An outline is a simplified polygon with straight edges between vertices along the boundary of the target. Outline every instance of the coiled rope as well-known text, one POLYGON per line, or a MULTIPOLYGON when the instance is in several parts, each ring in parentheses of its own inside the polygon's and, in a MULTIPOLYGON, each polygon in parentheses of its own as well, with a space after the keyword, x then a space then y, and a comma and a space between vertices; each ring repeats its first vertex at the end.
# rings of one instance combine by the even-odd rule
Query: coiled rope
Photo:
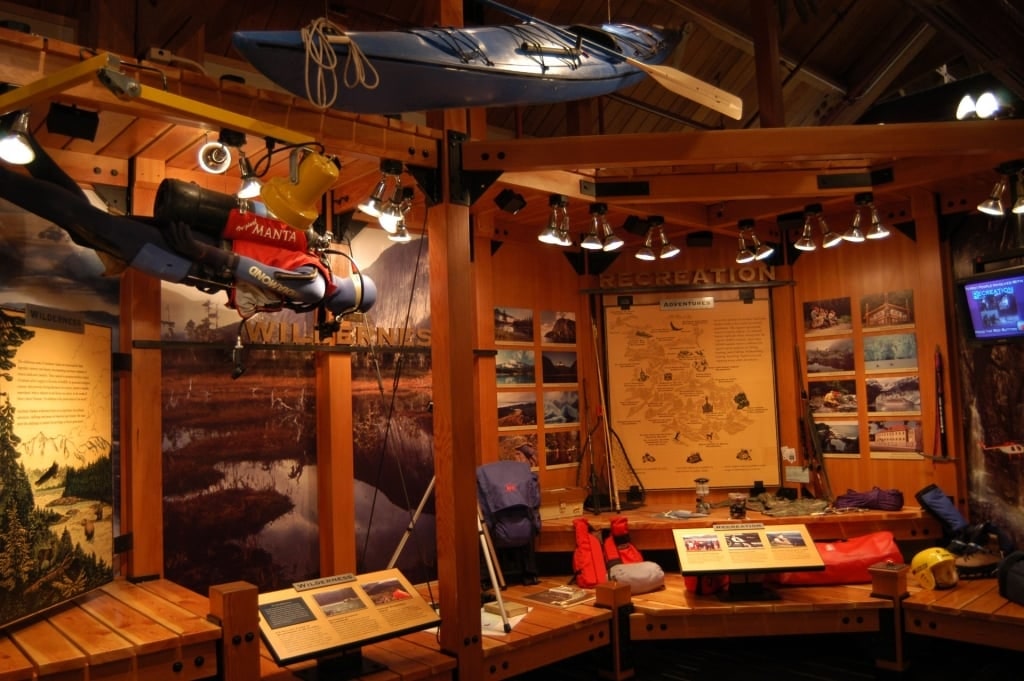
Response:
POLYGON ((338 56, 333 47, 334 43, 348 45, 347 56, 342 73, 344 86, 350 89, 360 86, 373 90, 380 85, 379 74, 355 42, 339 27, 324 16, 313 21, 300 31, 305 51, 305 81, 307 97, 314 106, 325 109, 334 106, 339 92, 337 71, 338 65, 338 56))

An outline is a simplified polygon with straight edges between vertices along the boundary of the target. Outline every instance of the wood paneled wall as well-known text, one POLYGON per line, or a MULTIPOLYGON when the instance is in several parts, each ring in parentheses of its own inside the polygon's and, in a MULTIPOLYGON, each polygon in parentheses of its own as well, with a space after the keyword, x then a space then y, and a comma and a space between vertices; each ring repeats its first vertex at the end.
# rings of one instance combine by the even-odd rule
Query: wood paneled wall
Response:
MULTIPOLYGON (((947 303, 945 267, 932 195, 922 190, 905 203, 882 211, 882 219, 894 232, 887 240, 843 244, 836 248, 780 258, 774 268, 776 280, 793 284, 771 288, 779 417, 779 444, 793 446, 803 455, 799 426, 802 407, 800 392, 807 382, 805 358, 797 368, 796 357, 806 358, 803 329, 803 303, 814 300, 849 297, 854 318, 852 334, 857 361, 854 377, 862 404, 857 417, 861 434, 861 454, 855 458, 826 458, 833 493, 869 490, 875 486, 903 491, 907 503, 914 505, 913 494, 933 481, 957 499, 965 478, 959 461, 939 462, 923 457, 899 459, 871 458, 867 436, 868 420, 865 407, 862 332, 857 306, 864 295, 904 289, 914 290, 916 318, 913 330, 917 337, 924 453, 938 454, 934 354, 936 347, 946 361, 946 427, 951 457, 956 457, 956 406, 950 399, 947 329, 951 313, 947 303)), ((564 249, 521 239, 498 243, 492 255, 490 236, 502 233, 500 223, 478 231, 476 252, 479 272, 490 280, 480 284, 478 314, 487 316, 495 306, 572 311, 576 312, 580 390, 593 425, 598 406, 597 363, 591 332, 592 313, 601 325, 599 306, 591 309, 593 290, 599 287, 596 275, 576 272, 564 249)), ((641 262, 630 252, 624 252, 605 270, 605 275, 692 271, 698 269, 735 268, 736 240, 717 236, 710 247, 684 247, 680 255, 668 261, 641 262)), ((482 369, 479 405, 480 452, 483 462, 497 458, 496 388, 482 369)), ((546 470, 542 463, 539 473, 543 489, 587 484, 586 469, 579 478, 575 469, 546 470)), ((690 504, 693 492, 680 490, 648 493, 649 506, 690 504)), ((834 229, 844 231, 852 216, 852 212, 827 215, 834 229)), ((597 457, 604 457, 602 438, 594 437, 597 457)), ((493 334, 480 340, 482 348, 494 348, 493 334)), ((763 239, 769 226, 757 225, 763 239)))

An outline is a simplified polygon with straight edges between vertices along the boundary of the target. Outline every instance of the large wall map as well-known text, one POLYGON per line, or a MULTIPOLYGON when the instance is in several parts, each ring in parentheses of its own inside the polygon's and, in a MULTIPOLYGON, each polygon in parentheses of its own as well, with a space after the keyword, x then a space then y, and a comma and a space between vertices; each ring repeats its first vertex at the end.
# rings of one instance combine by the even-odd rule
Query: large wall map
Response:
MULTIPOLYGON (((687 297, 635 297, 629 307, 609 306, 605 310, 610 425, 621 440, 629 460, 645 489, 694 488, 696 478, 708 478, 710 487, 751 487, 756 480, 768 485, 779 484, 779 453, 770 302, 765 296, 746 303, 737 299, 735 290, 706 295, 687 297)), ((613 465, 623 465, 613 457, 613 465)))

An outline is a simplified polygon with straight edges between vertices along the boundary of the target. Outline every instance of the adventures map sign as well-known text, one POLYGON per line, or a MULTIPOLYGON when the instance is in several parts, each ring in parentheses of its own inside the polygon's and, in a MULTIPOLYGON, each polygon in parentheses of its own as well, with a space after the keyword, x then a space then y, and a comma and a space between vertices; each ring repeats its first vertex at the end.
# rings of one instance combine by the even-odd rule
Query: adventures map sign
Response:
POLYGON ((768 485, 779 484, 779 451, 770 302, 765 295, 744 303, 732 289, 698 294, 653 294, 633 296, 630 306, 605 306, 605 326, 609 392, 609 424, 621 440, 632 467, 646 489, 694 488, 696 478, 707 478, 711 487, 748 487, 758 480, 768 485))

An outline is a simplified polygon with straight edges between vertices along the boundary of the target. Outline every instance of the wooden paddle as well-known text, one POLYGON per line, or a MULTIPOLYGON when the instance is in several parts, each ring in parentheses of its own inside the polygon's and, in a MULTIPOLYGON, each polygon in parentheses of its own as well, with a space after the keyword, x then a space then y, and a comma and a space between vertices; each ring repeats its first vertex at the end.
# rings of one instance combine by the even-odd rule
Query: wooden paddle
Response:
MULTIPOLYGON (((737 96, 677 69, 668 66, 646 63, 640 60, 630 57, 583 37, 582 41, 591 50, 609 57, 621 59, 650 76, 657 82, 668 90, 736 120, 742 117, 742 100, 737 96)), ((494 0, 475 0, 481 3, 495 8, 519 20, 545 27, 559 34, 564 38, 575 42, 579 36, 559 26, 548 23, 494 0)))

